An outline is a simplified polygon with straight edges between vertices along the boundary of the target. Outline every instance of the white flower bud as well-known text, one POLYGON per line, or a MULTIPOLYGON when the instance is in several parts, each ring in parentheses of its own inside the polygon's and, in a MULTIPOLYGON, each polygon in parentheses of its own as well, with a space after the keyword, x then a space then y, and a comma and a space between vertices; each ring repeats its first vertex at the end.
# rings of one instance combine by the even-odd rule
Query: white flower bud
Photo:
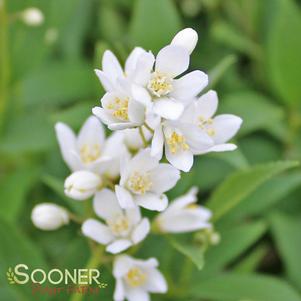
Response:
POLYGON ((49 230, 55 230, 59 228, 64 225, 69 223, 69 218, 68 213, 64 208, 52 203, 43 203, 38 205, 37 205, 33 208, 31 216, 31 219, 34 225, 39 229, 48 231, 49 230))
POLYGON ((95 194, 99 187, 102 183, 100 176, 92 172, 83 170, 81 171, 77 171, 73 173, 68 177, 66 179, 64 185, 65 194, 70 197, 76 200, 83 200, 87 199, 95 194))
POLYGON ((191 28, 185 28, 176 34, 171 43, 171 45, 173 45, 180 46, 184 48, 191 54, 195 48, 198 40, 198 35, 196 31, 191 28))
POLYGON ((23 11, 21 16, 24 23, 30 26, 38 26, 42 24, 44 20, 44 16, 42 12, 37 8, 31 7, 33 8, 29 8, 23 11))

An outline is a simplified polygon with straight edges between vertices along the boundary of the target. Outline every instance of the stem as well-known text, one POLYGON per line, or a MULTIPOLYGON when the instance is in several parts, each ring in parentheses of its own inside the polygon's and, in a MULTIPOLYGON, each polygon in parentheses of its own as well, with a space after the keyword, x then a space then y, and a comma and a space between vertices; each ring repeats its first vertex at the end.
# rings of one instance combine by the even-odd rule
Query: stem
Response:
POLYGON ((9 69, 8 38, 7 30, 8 25, 7 20, 8 22, 5 6, 5 0, 0 0, 0 129, 1 131, 4 124, 5 111, 7 102, 8 94, 9 75, 10 73, 9 69))
MULTIPOLYGON (((102 247, 104 246, 101 246, 95 249, 86 265, 85 269, 89 269, 98 268, 101 262, 104 248, 102 247)), ((71 297, 70 300, 71 301, 82 301, 85 295, 80 293, 74 292, 71 297)))
POLYGON ((144 126, 153 134, 154 134, 154 130, 145 122, 144 121, 144 126))
POLYGON ((139 133, 143 142, 145 148, 146 146, 147 148, 148 144, 147 141, 143 132, 143 131, 142 127, 139 127, 139 133))

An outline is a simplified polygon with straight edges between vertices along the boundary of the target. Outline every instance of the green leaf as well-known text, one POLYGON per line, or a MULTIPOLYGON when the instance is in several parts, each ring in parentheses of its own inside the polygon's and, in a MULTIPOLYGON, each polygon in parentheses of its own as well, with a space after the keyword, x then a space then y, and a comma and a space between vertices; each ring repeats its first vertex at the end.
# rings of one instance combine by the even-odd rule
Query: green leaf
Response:
POLYGON ((269 208, 270 208, 278 202, 284 199, 287 195, 301 186, 301 174, 299 170, 295 172, 289 173, 282 175, 276 176, 275 178, 271 179, 260 187, 249 197, 243 200, 231 213, 227 218, 235 219, 242 218, 254 215, 261 215, 266 213, 269 208))
POLYGON ((209 249, 205 256, 205 263, 206 263, 203 275, 206 278, 207 273, 220 270, 230 263, 236 259, 245 251, 261 238, 266 231, 267 228, 264 222, 255 222, 247 224, 236 225, 229 228, 218 230, 220 233, 221 240, 219 244, 209 249))
POLYGON ((130 28, 130 35, 135 45, 141 46, 147 49, 151 49, 153 51, 157 51, 164 46, 170 43, 172 38, 181 27, 180 18, 172 0, 138 0, 135 5, 130 28))
POLYGON ((292 168, 298 165, 298 162, 290 161, 280 161, 278 162, 264 164, 248 168, 244 170, 236 172, 232 174, 221 184, 218 187, 213 193, 209 200, 207 205, 213 212, 213 220, 215 221, 219 219, 240 203, 243 199, 250 195, 253 192, 261 185, 272 177, 282 172, 287 169, 292 168))
POLYGON ((221 103, 219 111, 223 113, 228 113, 235 114, 239 116, 243 119, 243 123, 238 135, 245 135, 260 129, 264 129, 268 130, 270 125, 271 126, 278 123, 284 118, 284 111, 279 105, 273 104, 271 100, 255 91, 248 90, 243 92, 236 92, 232 94, 226 95, 221 103))
POLYGON ((212 301, 246 300, 259 301, 282 301, 286 300, 293 301, 301 301, 299 294, 289 285, 285 282, 276 278, 255 274, 225 274, 210 278, 196 284, 192 290, 191 297, 208 299, 212 301))
POLYGON ((202 247, 195 245, 181 239, 177 239, 173 237, 169 239, 169 240, 171 244, 175 249, 193 262, 200 271, 203 267, 204 263, 204 251, 202 247))
POLYGON ((296 1, 290 0, 271 0, 266 1, 267 7, 267 19, 269 19, 268 30, 266 35, 265 60, 267 64, 267 75, 274 90, 281 98, 285 102, 292 105, 298 103, 301 99, 301 89, 300 85, 301 71, 301 62, 300 58, 301 48, 301 39, 299 38, 301 30, 301 16, 299 7, 297 5, 296 1))
POLYGON ((34 167, 27 167, 25 168, 20 168, 16 171, 9 174, 3 178, 0 184, 0 208, 1 206, 0 216, 7 221, 16 221, 20 213, 20 211, 25 204, 26 198, 25 200, 26 195, 32 186, 38 178, 38 170, 34 167))
MULTIPOLYGON (((0 239, 1 243, 0 254, 0 270, 2 271, 0 274, 1 300, 22 301, 27 301, 32 300, 31 288, 31 284, 19 285, 9 285, 3 271, 5 271, 9 268, 21 263, 28 265, 29 269, 39 268, 43 268, 47 270, 47 265, 42 255, 36 245, 29 241, 26 235, 18 230, 11 224, 0 219, 0 239), (3 295, 11 296, 11 299, 4 299, 3 295)), ((38 299, 44 300, 48 300, 50 296, 42 295, 38 299)))
POLYGON ((293 283, 301 290, 301 263, 300 259, 301 241, 300 228, 301 230, 301 216, 294 217, 280 213, 274 213, 271 217, 272 232, 282 259, 284 263, 286 271, 289 277, 293 283))

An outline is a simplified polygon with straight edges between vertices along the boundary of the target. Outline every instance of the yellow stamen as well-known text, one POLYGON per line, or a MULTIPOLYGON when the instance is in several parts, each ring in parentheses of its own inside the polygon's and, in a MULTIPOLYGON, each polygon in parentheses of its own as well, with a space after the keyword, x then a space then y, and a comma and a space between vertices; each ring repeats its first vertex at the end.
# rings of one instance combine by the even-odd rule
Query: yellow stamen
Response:
POLYGON ((110 221, 108 221, 108 225, 115 236, 122 236, 127 235, 130 228, 130 224, 128 218, 122 215, 116 217, 110 221))
POLYGON ((135 193, 140 194, 144 194, 151 189, 152 185, 152 183, 148 174, 141 174, 137 172, 134 172, 129 178, 127 183, 130 190, 131 190, 135 193))
POLYGON ((93 162, 99 158, 101 153, 100 146, 99 144, 95 144, 89 145, 90 144, 86 144, 82 146, 80 150, 80 156, 82 161, 87 164, 93 162))
POLYGON ((116 97, 113 102, 112 102, 107 105, 107 109, 113 111, 112 114, 114 117, 119 119, 123 121, 128 121, 129 119, 128 112, 129 98, 121 99, 117 97, 116 97))
POLYGON ((155 72, 152 75, 147 87, 155 96, 160 97, 166 95, 172 91, 172 79, 168 76, 161 73, 155 72))
POLYGON ((146 283, 147 277, 147 276, 145 272, 144 272, 140 269, 136 267, 134 267, 129 270, 126 276, 126 280, 128 284, 132 287, 137 287, 141 286, 146 283))
POLYGON ((205 130, 210 137, 215 136, 216 132, 214 128, 213 127, 213 120, 214 119, 210 118, 207 119, 202 116, 199 116, 198 120, 199 120, 198 126, 203 130, 205 130))
POLYGON ((189 145, 187 144, 184 136, 179 134, 175 132, 173 132, 167 140, 167 143, 172 154, 174 154, 181 150, 184 151, 189 150, 189 145))

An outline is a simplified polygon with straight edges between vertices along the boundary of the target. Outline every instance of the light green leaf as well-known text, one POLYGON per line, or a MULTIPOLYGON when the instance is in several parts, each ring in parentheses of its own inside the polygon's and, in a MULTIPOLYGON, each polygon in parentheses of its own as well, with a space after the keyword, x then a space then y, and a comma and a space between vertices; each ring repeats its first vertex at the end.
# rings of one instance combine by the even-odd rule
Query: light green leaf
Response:
POLYGON ((245 300, 260 301, 301 301, 299 294, 289 285, 285 282, 276 278, 255 274, 227 274, 221 275, 207 279, 205 279, 201 282, 197 283, 192 290, 191 297, 208 299, 211 301, 245 300))
POLYGON ((177 239, 173 237, 169 239, 169 240, 171 244, 175 249, 193 262, 200 271, 203 267, 204 263, 204 251, 202 247, 195 245, 192 244, 186 241, 179 239, 177 239))
POLYGON ((172 38, 181 27, 180 18, 172 0, 138 0, 135 5, 130 28, 130 35, 135 45, 141 46, 147 49, 151 49, 153 51, 157 51, 164 46, 169 44, 172 38))
POLYGON ((265 60, 267 64, 267 75, 274 90, 281 98, 285 102, 292 105, 301 101, 301 89, 300 85, 301 71, 301 62, 300 58, 301 48, 301 39, 299 38, 301 30, 301 16, 299 7, 297 5, 296 1, 290 0, 270 0, 266 2, 269 22, 268 30, 266 35, 265 60))
POLYGON ((221 184, 218 187, 213 193, 208 202, 207 206, 212 210, 214 215, 213 220, 215 221, 219 219, 226 214, 241 202, 245 198, 253 192, 261 185, 272 177, 282 172, 287 169, 297 166, 299 162, 289 161, 280 161, 278 162, 264 164, 248 168, 244 170, 236 172, 232 174, 221 184))
POLYGON ((301 290, 301 263, 300 259, 301 241, 300 228, 301 230, 301 216, 294 217, 280 213, 276 213, 271 216, 272 232, 274 237, 276 241, 277 247, 280 253, 285 266, 286 271, 289 277, 293 283, 301 290))

